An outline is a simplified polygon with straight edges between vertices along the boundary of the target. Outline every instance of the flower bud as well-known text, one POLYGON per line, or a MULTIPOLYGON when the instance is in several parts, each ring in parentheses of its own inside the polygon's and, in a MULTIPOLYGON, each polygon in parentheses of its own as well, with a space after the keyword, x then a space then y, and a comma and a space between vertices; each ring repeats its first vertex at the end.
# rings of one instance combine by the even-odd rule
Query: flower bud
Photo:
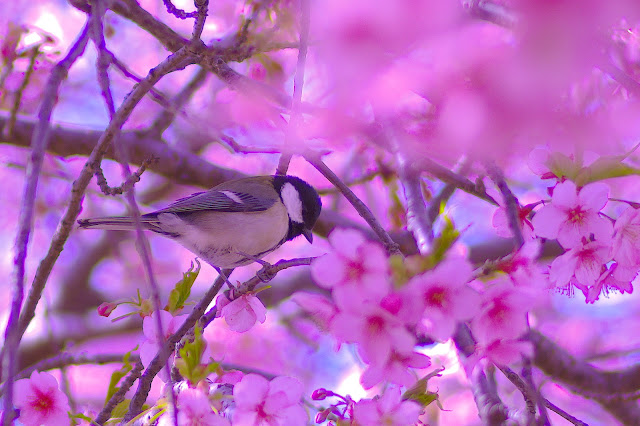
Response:
POLYGON ((319 388, 319 389, 314 390, 312 394, 312 399, 317 401, 320 400, 324 400, 328 395, 329 397, 329 391, 323 388, 319 388))

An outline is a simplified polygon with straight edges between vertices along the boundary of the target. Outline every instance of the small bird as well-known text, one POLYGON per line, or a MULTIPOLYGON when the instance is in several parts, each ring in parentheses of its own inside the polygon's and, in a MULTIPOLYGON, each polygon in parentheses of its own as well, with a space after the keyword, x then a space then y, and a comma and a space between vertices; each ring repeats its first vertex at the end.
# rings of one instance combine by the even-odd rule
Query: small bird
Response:
MULTIPOLYGON (((218 270, 238 267, 257 261, 279 247, 285 242, 303 234, 311 244, 312 240, 311 231, 321 211, 320 197, 314 188, 300 178, 294 176, 277 175, 250 177, 227 181, 205 192, 199 192, 178 200, 167 207, 141 216, 141 223, 144 228, 175 240, 218 270)), ((88 229, 133 230, 135 226, 133 217, 103 217, 77 220, 80 228, 88 229)))

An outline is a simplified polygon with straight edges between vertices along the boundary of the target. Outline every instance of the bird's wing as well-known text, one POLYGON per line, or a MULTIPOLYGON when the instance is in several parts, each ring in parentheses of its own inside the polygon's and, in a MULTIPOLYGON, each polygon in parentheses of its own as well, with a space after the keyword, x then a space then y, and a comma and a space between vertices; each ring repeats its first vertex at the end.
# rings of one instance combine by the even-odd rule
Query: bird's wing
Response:
POLYGON ((160 213, 190 213, 204 211, 229 212, 254 212, 266 210, 273 205, 275 200, 261 197, 237 191, 212 189, 208 191, 196 193, 178 200, 167 207, 149 214, 156 215, 160 213))

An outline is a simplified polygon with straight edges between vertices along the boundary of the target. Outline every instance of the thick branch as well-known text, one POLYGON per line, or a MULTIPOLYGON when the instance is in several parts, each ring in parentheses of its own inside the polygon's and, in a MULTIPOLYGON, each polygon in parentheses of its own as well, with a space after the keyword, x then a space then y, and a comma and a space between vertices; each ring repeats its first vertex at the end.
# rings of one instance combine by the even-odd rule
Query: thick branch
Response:
POLYGON ((532 330, 528 334, 528 338, 535 346, 535 355, 533 361, 545 374, 570 386, 574 392, 591 397, 609 398, 613 399, 633 395, 640 391, 640 364, 623 370, 610 372, 601 370, 573 357, 562 348, 537 331, 532 330))
MULTIPOLYGON (((135 164, 141 164, 146 160, 153 157, 159 160, 149 165, 148 169, 167 177, 176 183, 193 185, 209 188, 225 181, 242 177, 242 173, 214 165, 204 160, 197 155, 186 151, 179 151, 165 144, 161 139, 131 131, 121 133, 119 138, 128 151, 130 161, 135 164)), ((93 149, 102 135, 102 131, 88 130, 61 124, 53 124, 50 129, 50 142, 47 150, 52 154, 65 157, 77 155, 89 156, 93 149)), ((12 137, 1 142, 24 147, 28 147, 37 124, 32 119, 20 117, 16 123, 12 137)), ((115 159, 114 150, 110 147, 105 150, 105 158, 115 159)), ((0 112, 0 128, 8 121, 8 114, 0 112)))

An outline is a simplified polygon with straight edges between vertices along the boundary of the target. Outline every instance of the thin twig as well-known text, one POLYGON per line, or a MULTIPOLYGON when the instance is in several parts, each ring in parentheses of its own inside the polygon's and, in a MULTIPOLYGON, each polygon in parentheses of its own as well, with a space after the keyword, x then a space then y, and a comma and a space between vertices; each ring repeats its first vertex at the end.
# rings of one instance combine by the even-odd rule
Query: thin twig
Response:
POLYGON ((498 207, 499 203, 484 191, 478 189, 475 183, 457 173, 456 173, 428 158, 423 157, 416 160, 413 164, 414 168, 419 171, 425 171, 438 179, 459 189, 486 201, 498 207))
MULTIPOLYGON (((234 293, 234 297, 229 301, 234 300, 243 294, 253 290, 258 285, 265 282, 264 277, 269 277, 269 280, 274 278, 280 271, 293 267, 310 265, 315 258, 313 257, 306 258, 296 258, 284 260, 281 260, 274 264, 266 266, 256 273, 256 275, 239 285, 234 293)), ((203 329, 212 322, 217 315, 217 307, 213 306, 210 310, 206 312, 200 320, 200 325, 203 329)))
POLYGON ((310 22, 310 7, 309 0, 300 0, 300 30, 298 56, 295 75, 290 119, 285 136, 283 152, 279 159, 276 174, 282 175, 286 175, 292 156, 290 148, 292 144, 297 145, 300 143, 299 138, 299 128, 301 117, 300 107, 301 107, 305 68, 308 46, 310 22))
POLYGON ((133 189, 135 183, 139 182, 142 175, 149 165, 157 161, 157 158, 151 158, 142 162, 142 165, 133 173, 131 173, 119 187, 110 187, 100 166, 95 173, 97 182, 103 194, 113 196, 122 194, 133 189))
POLYGON ((588 423, 582 421, 571 415, 554 404, 549 401, 549 400, 544 399, 545 406, 563 418, 576 426, 589 426, 588 423))
MULTIPOLYGON (((115 56, 112 52, 105 48, 105 54, 109 55, 109 59, 111 64, 124 76, 138 83, 144 79, 128 69, 126 65, 115 56)), ((157 103, 165 108, 169 108, 170 104, 166 95, 156 88, 149 89, 148 95, 157 103)))
POLYGON ((110 55, 106 53, 106 44, 104 36, 102 21, 106 10, 105 0, 92 0, 91 6, 91 37, 95 46, 97 51, 96 66, 96 70, 97 80, 108 111, 109 118, 112 119, 115 114, 115 106, 110 87, 110 81, 108 73, 108 69, 110 65, 110 55))
POLYGON ((180 19, 196 18, 198 15, 198 11, 187 12, 181 9, 176 7, 170 0, 162 0, 167 10, 167 12, 171 14, 180 19))
POLYGON ((36 60, 40 52, 39 50, 39 46, 35 46, 29 50, 29 62, 20 86, 14 95, 14 101, 10 113, 11 113, 10 118, 6 126, 2 130, 2 134, 3 138, 9 137, 12 135, 15 125, 18 113, 24 92, 28 85, 34 70, 36 60))
POLYGON ((353 206, 359 214, 370 226, 384 245, 388 253, 392 255, 401 254, 398 244, 394 242, 386 231, 378 221, 370 210, 337 175, 328 167, 324 164, 317 154, 313 153, 307 153, 304 158, 319 171, 335 186, 340 189, 344 196, 353 206))
MULTIPOLYGON (((346 185, 350 187, 355 186, 362 185, 372 180, 376 177, 385 174, 379 170, 372 170, 360 176, 349 181, 346 185)), ((317 189, 318 195, 334 195, 340 192, 338 188, 332 186, 330 187, 317 189)))
POLYGON ((238 286, 238 292, 241 293, 252 290, 261 283, 264 282, 262 277, 268 277, 272 279, 278 272, 292 267, 303 266, 308 266, 316 257, 307 257, 305 258, 296 258, 284 260, 281 260, 272 265, 268 265, 261 269, 255 276, 238 286))
POLYGON ((508 219, 511 230, 513 234, 516 248, 521 247, 524 243, 524 239, 521 227, 521 222, 519 216, 519 202, 508 186, 502 172, 493 161, 486 161, 485 166, 489 176, 494 182, 501 192, 504 199, 508 219))
POLYGON ((527 411, 532 418, 535 418, 536 410, 536 404, 534 398, 533 391, 527 383, 515 372, 509 368, 504 366, 498 366, 508 380, 512 382, 518 389, 522 395, 524 400, 527 407, 527 411))
POLYGON ((8 426, 11 422, 14 414, 13 403, 13 389, 14 379, 17 369, 17 351, 23 332, 21 317, 21 309, 24 296, 25 263, 27 255, 27 247, 31 230, 33 225, 33 216, 36 198, 36 190, 44 156, 47 147, 51 114, 58 99, 58 91, 62 82, 66 77, 69 69, 83 53, 88 40, 88 23, 87 23, 65 57, 53 68, 46 85, 41 106, 38 113, 39 121, 32 139, 32 149, 28 164, 15 244, 14 273, 11 308, 6 327, 2 361, 2 378, 5 382, 5 394, 2 418, 2 424, 8 426))
POLYGON ((177 114, 193 95, 206 81, 209 74, 205 69, 199 68, 197 72, 189 82, 169 101, 164 110, 163 110, 149 127, 148 132, 153 135, 161 136, 174 121, 177 115, 177 114))
MULTIPOLYGON (((498 367, 504 373, 505 377, 515 385, 519 389, 525 400, 529 413, 535 414, 535 402, 531 399, 535 397, 534 392, 528 384, 516 373, 508 367, 498 367)), ((547 407, 571 423, 577 426, 588 426, 588 424, 572 416, 543 397, 541 402, 547 407)), ((548 425, 548 418, 546 423, 548 425)))
POLYGON ((202 34, 208 13, 208 8, 209 0, 194 0, 194 5, 195 3, 197 9, 194 24, 192 35, 192 40, 199 40, 202 34))
POLYGON ((220 140, 223 144, 227 145, 230 150, 235 153, 250 154, 256 153, 271 154, 277 154, 282 153, 282 148, 268 148, 248 147, 241 145, 233 138, 227 135, 223 134, 219 136, 220 140))

